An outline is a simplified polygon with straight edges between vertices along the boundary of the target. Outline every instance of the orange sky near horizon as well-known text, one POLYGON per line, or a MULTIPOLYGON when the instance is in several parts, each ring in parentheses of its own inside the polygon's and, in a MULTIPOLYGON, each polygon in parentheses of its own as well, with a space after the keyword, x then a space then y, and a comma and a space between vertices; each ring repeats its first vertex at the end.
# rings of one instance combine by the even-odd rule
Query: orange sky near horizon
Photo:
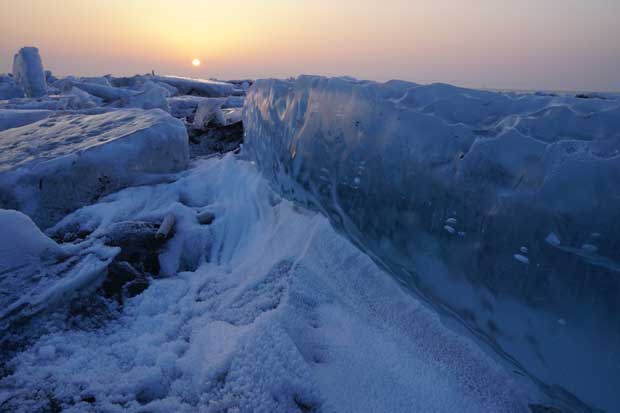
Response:
POLYGON ((620 0, 381 0, 313 0, 214 1, 208 0, 62 0, 0 0, 0 72, 11 71, 12 55, 23 45, 39 46, 45 67, 60 75, 130 74, 151 72, 229 79, 234 78, 285 77, 301 74, 345 75, 378 80, 397 78, 426 83, 439 81, 474 87, 530 89, 599 90, 620 90, 620 0), (203 64, 194 68, 191 63, 193 58, 199 58, 203 64))

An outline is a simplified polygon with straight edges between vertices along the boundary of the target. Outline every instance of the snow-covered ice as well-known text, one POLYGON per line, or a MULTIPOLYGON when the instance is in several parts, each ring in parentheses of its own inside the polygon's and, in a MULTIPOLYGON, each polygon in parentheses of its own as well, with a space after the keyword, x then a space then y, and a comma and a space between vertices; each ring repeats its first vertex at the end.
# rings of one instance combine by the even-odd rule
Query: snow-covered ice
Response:
POLYGON ((5 208, 13 208, 26 212, 39 226, 46 227, 56 222, 70 211, 94 201, 99 197, 124 187, 163 178, 160 175, 186 169, 189 155, 187 131, 181 122, 160 110, 145 111, 134 109, 127 109, 92 115, 73 114, 53 116, 18 128, 8 129, 0 133, 0 198, 5 208))
POLYGON ((71 247, 88 241, 92 251, 102 247, 102 236, 118 223, 129 220, 159 221, 170 212, 176 216, 175 234, 160 256, 162 272, 143 293, 124 302, 122 308, 98 308, 92 291, 67 297, 68 304, 42 315, 32 328, 46 332, 35 336, 33 344, 10 360, 10 373, 0 381, 0 390, 6 396, 2 407, 19 413, 43 410, 53 404, 68 412, 98 411, 155 412, 233 411, 246 412, 314 411, 319 412, 410 411, 529 412, 528 405, 543 397, 518 375, 504 369, 469 340, 447 329, 433 312, 420 303, 335 230, 321 214, 302 209, 274 194, 252 163, 230 156, 197 161, 172 183, 126 189, 69 215, 50 231, 55 234, 68 227, 91 234, 71 247), (101 310, 109 317, 100 325, 72 329, 75 316, 69 309, 91 302, 83 311, 96 318, 101 310), (196 215, 211 210, 215 217, 210 225, 200 225, 196 215))

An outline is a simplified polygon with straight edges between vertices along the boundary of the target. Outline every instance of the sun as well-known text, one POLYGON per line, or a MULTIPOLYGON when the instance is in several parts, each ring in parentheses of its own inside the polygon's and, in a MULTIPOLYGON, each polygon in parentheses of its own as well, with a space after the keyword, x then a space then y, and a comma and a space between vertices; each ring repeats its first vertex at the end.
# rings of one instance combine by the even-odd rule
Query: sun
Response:
POLYGON ((194 58, 192 61, 192 65, 195 67, 196 67, 200 66, 201 62, 198 58, 194 58))

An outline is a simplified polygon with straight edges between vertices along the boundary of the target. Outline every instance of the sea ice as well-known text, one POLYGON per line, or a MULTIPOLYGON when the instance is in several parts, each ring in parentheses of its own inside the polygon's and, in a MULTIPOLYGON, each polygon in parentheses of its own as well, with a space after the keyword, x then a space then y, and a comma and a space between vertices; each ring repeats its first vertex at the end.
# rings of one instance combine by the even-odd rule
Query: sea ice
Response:
POLYGON ((8 129, 15 128, 29 124, 38 121, 47 117, 54 113, 52 110, 27 110, 5 109, 0 109, 0 132, 8 129))
POLYGON ((180 94, 189 95, 195 94, 200 96, 209 97, 226 97, 233 94, 234 87, 231 83, 200 79, 195 79, 172 76, 155 76, 154 80, 168 84, 177 88, 180 94))
POLYGON ((48 227, 72 210, 89 203, 104 195, 124 187, 155 179, 161 179, 162 174, 179 171, 187 167, 189 154, 187 133, 182 122, 159 110, 146 111, 135 109, 127 109, 92 115, 71 114, 54 116, 19 128, 8 129, 0 133, 0 207, 17 209, 27 213, 39 226, 48 227))
POLYGON ((38 49, 34 47, 24 47, 14 56, 13 65, 13 77, 16 83, 23 88, 26 96, 35 98, 47 94, 45 75, 38 49))
POLYGON ((582 99, 568 95, 539 95, 472 90, 444 84, 417 85, 405 82, 380 83, 343 78, 302 76, 294 80, 257 80, 247 93, 244 109, 244 150, 282 195, 326 213, 334 225, 406 284, 410 285, 447 317, 454 318, 481 337, 489 337, 489 346, 544 385, 558 400, 568 399, 574 409, 602 408, 612 411, 620 409, 620 396, 612 384, 620 382, 620 365, 609 362, 620 339, 620 302, 617 297, 620 286, 617 232, 618 186, 620 179, 620 100, 616 94, 604 99, 582 99), (568 328, 549 334, 549 322, 561 316, 575 319, 568 328), (467 237, 444 237, 457 230, 444 219, 459 210, 459 228, 467 237), (595 229, 601 232, 596 253, 581 248, 595 229), (526 244, 537 265, 514 265, 513 258, 525 263, 530 259, 514 250, 526 244), (363 184, 353 189, 350 183, 364 165, 363 184))

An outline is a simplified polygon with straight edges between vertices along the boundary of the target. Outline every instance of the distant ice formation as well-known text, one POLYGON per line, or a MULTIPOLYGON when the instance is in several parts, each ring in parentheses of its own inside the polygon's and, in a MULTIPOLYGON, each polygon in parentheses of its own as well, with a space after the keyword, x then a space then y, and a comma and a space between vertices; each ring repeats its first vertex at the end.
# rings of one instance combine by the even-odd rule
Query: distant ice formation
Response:
POLYGON ((46 79, 38 49, 34 47, 24 47, 14 56, 13 67, 13 77, 18 85, 22 87, 27 97, 35 98, 43 96, 47 93, 46 79))

